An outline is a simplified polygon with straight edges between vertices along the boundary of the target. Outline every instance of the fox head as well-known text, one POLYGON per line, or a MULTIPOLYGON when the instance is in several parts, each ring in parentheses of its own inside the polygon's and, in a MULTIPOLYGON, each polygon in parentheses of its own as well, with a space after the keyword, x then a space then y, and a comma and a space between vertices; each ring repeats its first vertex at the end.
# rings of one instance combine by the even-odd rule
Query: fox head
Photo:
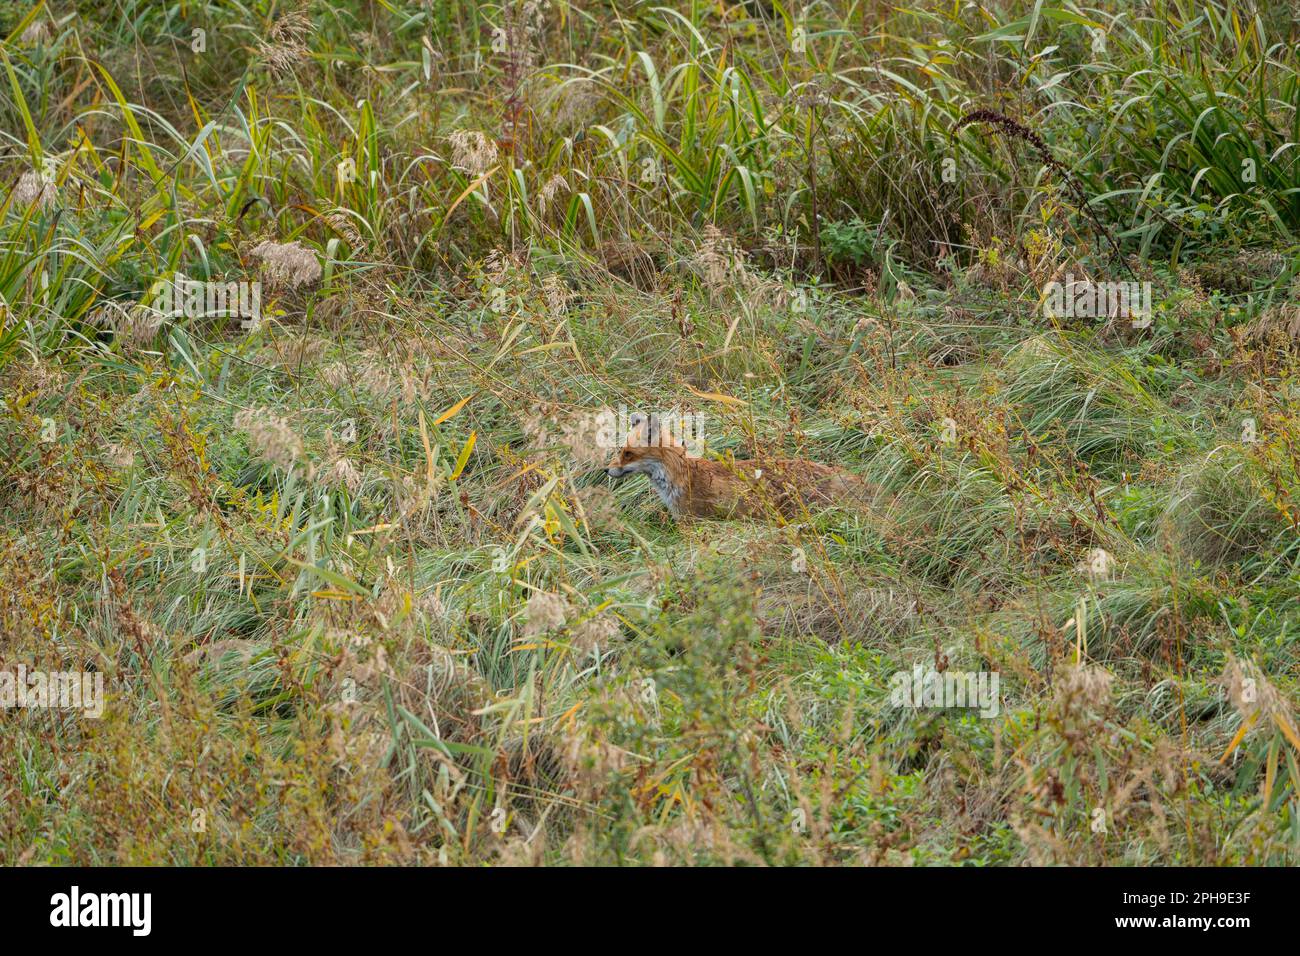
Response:
POLYGON ((614 454, 607 468, 607 474, 612 478, 621 478, 631 474, 642 473, 649 474, 653 478, 660 477, 685 460, 686 450, 667 429, 661 426, 657 416, 634 413, 629 420, 629 434, 625 446, 614 454))

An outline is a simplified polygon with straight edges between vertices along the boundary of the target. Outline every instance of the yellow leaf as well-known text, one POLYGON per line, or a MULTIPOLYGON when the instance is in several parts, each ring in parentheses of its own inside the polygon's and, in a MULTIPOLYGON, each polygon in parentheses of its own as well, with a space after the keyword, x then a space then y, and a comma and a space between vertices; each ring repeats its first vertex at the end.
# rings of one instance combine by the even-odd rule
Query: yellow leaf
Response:
POLYGON ((472 395, 462 399, 450 408, 441 414, 433 423, 435 426, 444 423, 455 415, 465 406, 472 396, 472 395))
POLYGON ((1287 719, 1280 715, 1273 715, 1274 722, 1295 749, 1300 753, 1300 737, 1298 737, 1295 730, 1287 719))
POLYGON ((438 228, 439 235, 455 209, 485 181, 501 167, 497 165, 488 170, 473 182, 469 184, 448 208, 438 228))
POLYGON ((1257 709, 1248 720, 1243 723, 1219 761, 1222 765, 1231 754, 1240 744, 1246 734, 1255 723, 1260 712, 1257 709))
POLYGON ((360 600, 357 596, 333 589, 319 590, 311 592, 311 597, 328 600, 353 601, 360 600))
POLYGON ((704 392, 696 389, 688 384, 687 389, 698 397, 709 400, 727 404, 743 406, 748 404, 746 401, 730 396, 718 393, 704 392))
POLYGON ((460 454, 457 460, 454 471, 450 477, 454 480, 459 478, 466 464, 477 439, 477 431, 472 431, 470 436, 460 454))
POLYGON ((1277 772, 1279 739, 1275 735, 1271 742, 1267 758, 1265 782, 1263 786, 1262 801, 1263 806, 1266 810, 1270 804, 1277 772))
POLYGON ((154 225, 154 223, 161 219, 165 211, 160 209, 151 214, 143 219, 137 228, 141 231, 147 230, 154 225))
MULTIPOLYGON (((580 701, 565 712, 557 717, 557 722, 562 722, 568 720, 573 717, 579 709, 583 706, 583 702, 580 701)), ((573 723, 570 719, 570 725, 573 723)))

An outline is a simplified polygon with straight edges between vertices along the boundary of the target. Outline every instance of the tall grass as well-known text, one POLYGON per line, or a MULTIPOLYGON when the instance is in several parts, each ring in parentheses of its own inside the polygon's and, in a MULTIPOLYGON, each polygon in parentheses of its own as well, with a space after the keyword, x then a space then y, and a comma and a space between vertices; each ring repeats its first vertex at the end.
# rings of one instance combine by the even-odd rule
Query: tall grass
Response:
POLYGON ((11 714, 0 729, 0 858, 25 863, 1122 863, 1294 863, 1300 852, 1293 623, 1300 601, 1294 265, 1297 36, 1279 11, 1220 2, 960 5, 444 2, 0 5, 0 634, 0 667, 101 672, 110 690, 100 722, 55 710, 11 714), (607 482, 597 415, 620 406, 702 410, 711 454, 799 456, 849 467, 879 488, 883 507, 834 509, 775 524, 672 521, 643 484, 607 482), (1152 323, 1043 316, 1044 286, 1065 276, 1153 283, 1152 323), (896 705, 890 679, 918 668, 1001 675, 999 715, 896 705), (159 308, 159 281, 262 282, 262 321, 159 308))

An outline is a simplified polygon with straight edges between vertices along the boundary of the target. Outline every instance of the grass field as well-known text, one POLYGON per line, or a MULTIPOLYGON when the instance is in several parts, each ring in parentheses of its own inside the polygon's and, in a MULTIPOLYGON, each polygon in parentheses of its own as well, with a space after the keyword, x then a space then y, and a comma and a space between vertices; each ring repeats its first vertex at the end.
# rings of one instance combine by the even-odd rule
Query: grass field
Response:
POLYGON ((0 837, 0 862, 29 864, 1300 865, 1300 362, 1300 14, 1284 2, 1189 0, 815 2, 279 0, 0 0, 0 837), (698 415, 709 458, 798 457, 845 467, 882 489, 882 506, 817 508, 767 521, 674 520, 643 478, 609 479, 610 423, 635 410, 698 415), (33 673, 103 680, 102 714, 19 704, 33 673), (939 692, 962 675, 996 680, 996 699, 957 707, 939 692), (1123 288, 1138 298, 1095 302, 1079 290, 1123 288))

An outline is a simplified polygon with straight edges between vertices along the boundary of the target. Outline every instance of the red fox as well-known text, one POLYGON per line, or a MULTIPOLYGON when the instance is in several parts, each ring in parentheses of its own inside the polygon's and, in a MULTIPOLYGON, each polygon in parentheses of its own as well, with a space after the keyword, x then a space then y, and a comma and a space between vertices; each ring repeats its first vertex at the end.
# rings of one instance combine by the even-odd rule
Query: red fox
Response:
POLYGON ((674 517, 731 518, 794 517, 805 508, 837 506, 856 509, 871 504, 877 494, 868 482, 842 469, 800 459, 712 461, 687 456, 685 448, 664 428, 640 414, 631 417, 628 442, 610 461, 606 474, 616 479, 637 473, 647 474, 655 490, 674 517))

